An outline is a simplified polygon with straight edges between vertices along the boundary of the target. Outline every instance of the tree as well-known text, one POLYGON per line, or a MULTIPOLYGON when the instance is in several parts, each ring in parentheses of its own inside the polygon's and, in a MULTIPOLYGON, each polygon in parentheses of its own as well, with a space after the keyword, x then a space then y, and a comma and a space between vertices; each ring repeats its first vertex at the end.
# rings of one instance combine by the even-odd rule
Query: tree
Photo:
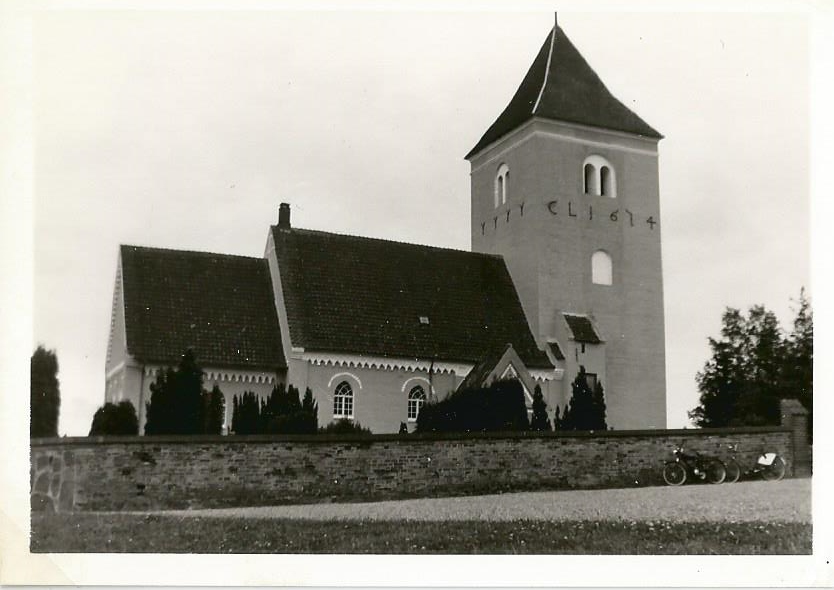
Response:
POLYGON ((533 412, 530 426, 531 430, 538 431, 551 431, 551 424, 547 415, 546 404, 543 397, 540 386, 536 384, 534 391, 532 407, 533 412))
POLYGON ((785 343, 785 357, 783 379, 786 389, 794 391, 797 398, 809 413, 808 417, 809 437, 813 445, 813 316, 810 303, 806 296, 803 288, 800 293, 796 315, 794 319, 792 332, 788 336, 785 343))
POLYGON ((606 416, 606 407, 604 393, 604 389, 601 381, 597 381, 593 389, 592 399, 594 406, 594 412, 593 414, 595 421, 591 426, 591 430, 603 430, 607 429, 606 416))
POLYGON ((555 431, 562 430, 563 428, 562 418, 560 416, 560 408, 558 404, 555 409, 553 423, 553 430, 555 431))
POLYGON ((116 404, 110 403, 106 403, 95 412, 89 434, 89 436, 120 435, 138 435, 139 431, 139 427, 138 420, 135 408, 129 400, 124 400, 116 404))
POLYGON ((39 345, 31 357, 30 362, 30 437, 57 437, 60 406, 60 399, 59 382, 57 376, 59 370, 57 356, 54 350, 48 350, 39 345))
POLYGON ((202 398, 202 432, 205 434, 222 434, 225 411, 225 403, 224 394, 217 384, 214 385, 211 391, 203 391, 202 398))
POLYGON ((151 397, 146 407, 147 418, 145 426, 145 434, 199 434, 203 432, 204 425, 203 416, 203 371, 197 363, 192 351, 188 350, 182 357, 177 369, 167 368, 158 372, 155 382, 150 386, 151 397))
POLYGON ((712 355, 703 368, 696 376, 700 397, 700 404, 689 413, 690 419, 699 427, 751 426, 780 423, 779 399, 793 386, 786 382, 784 368, 789 351, 775 315, 759 304, 750 308, 746 316, 739 309, 727 308, 722 317, 721 339, 708 338, 712 355))
POLYGON ((313 396, 311 389, 306 387, 301 407, 302 421, 302 426, 301 430, 305 433, 316 433, 318 428, 318 406, 313 396))
POLYGON ((572 383, 572 394, 561 421, 561 430, 606 430, 604 394, 600 383, 593 390, 588 382, 588 378, 584 366, 580 366, 578 374, 572 383))

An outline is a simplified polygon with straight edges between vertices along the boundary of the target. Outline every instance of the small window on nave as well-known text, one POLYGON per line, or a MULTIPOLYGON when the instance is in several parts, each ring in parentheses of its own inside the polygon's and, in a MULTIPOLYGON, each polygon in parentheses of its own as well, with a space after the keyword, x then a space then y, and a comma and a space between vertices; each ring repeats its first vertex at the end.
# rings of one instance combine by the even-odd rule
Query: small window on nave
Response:
POLYGON ((411 389, 408 395, 407 415, 408 421, 416 421, 421 407, 425 403, 426 397, 425 391, 422 386, 418 385, 411 389))
POLYGON ((354 412, 354 399, 352 387, 347 381, 342 381, 337 386, 334 393, 334 407, 333 414, 335 418, 353 418, 354 412))

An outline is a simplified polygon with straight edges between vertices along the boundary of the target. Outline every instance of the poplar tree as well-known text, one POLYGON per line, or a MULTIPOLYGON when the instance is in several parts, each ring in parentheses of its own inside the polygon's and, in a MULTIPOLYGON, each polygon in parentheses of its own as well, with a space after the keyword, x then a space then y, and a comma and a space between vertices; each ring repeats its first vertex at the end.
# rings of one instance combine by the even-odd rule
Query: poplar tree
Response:
POLYGON ((39 345, 32 355, 30 361, 30 437, 57 437, 60 406, 60 397, 59 382, 57 376, 59 370, 57 356, 54 350, 48 350, 39 345))

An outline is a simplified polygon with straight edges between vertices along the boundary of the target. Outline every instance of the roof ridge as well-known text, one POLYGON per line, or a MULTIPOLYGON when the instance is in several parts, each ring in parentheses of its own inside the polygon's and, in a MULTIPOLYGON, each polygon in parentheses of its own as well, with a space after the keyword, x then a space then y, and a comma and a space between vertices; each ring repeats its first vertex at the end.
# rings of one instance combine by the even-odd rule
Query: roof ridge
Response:
POLYGON ((188 254, 202 256, 217 256, 225 258, 235 258, 251 260, 267 260, 263 257, 259 256, 250 256, 207 251, 170 248, 143 246, 128 244, 120 244, 120 249, 129 248, 148 252, 165 253, 171 253, 188 254))
POLYGON ((557 25, 554 25, 551 34, 550 43, 543 81, 536 100, 531 112, 531 115, 535 115, 538 108, 547 85, 551 64, 553 54, 553 50, 556 34, 557 25))
MULTIPOLYGON (((488 258, 499 259, 503 260, 503 256, 499 254, 486 253, 447 247, 416 243, 377 237, 363 236, 352 234, 294 227, 287 231, 292 232, 329 236, 333 236, 358 240, 371 241, 381 243, 394 244, 429 249, 433 250, 460 253, 488 258)), ((272 231, 279 230, 277 225, 270 226, 272 231)))

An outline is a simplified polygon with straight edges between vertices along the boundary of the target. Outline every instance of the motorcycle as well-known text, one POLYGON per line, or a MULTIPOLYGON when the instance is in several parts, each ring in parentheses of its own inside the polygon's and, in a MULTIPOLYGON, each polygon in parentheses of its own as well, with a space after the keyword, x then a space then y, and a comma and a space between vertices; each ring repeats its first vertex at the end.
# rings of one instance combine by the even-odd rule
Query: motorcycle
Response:
POLYGON ((725 464, 716 458, 704 456, 696 452, 687 453, 682 446, 677 446, 672 452, 674 458, 664 464, 663 473, 663 478, 667 485, 678 486, 683 485, 688 479, 715 484, 719 484, 723 482, 726 476, 725 464))

